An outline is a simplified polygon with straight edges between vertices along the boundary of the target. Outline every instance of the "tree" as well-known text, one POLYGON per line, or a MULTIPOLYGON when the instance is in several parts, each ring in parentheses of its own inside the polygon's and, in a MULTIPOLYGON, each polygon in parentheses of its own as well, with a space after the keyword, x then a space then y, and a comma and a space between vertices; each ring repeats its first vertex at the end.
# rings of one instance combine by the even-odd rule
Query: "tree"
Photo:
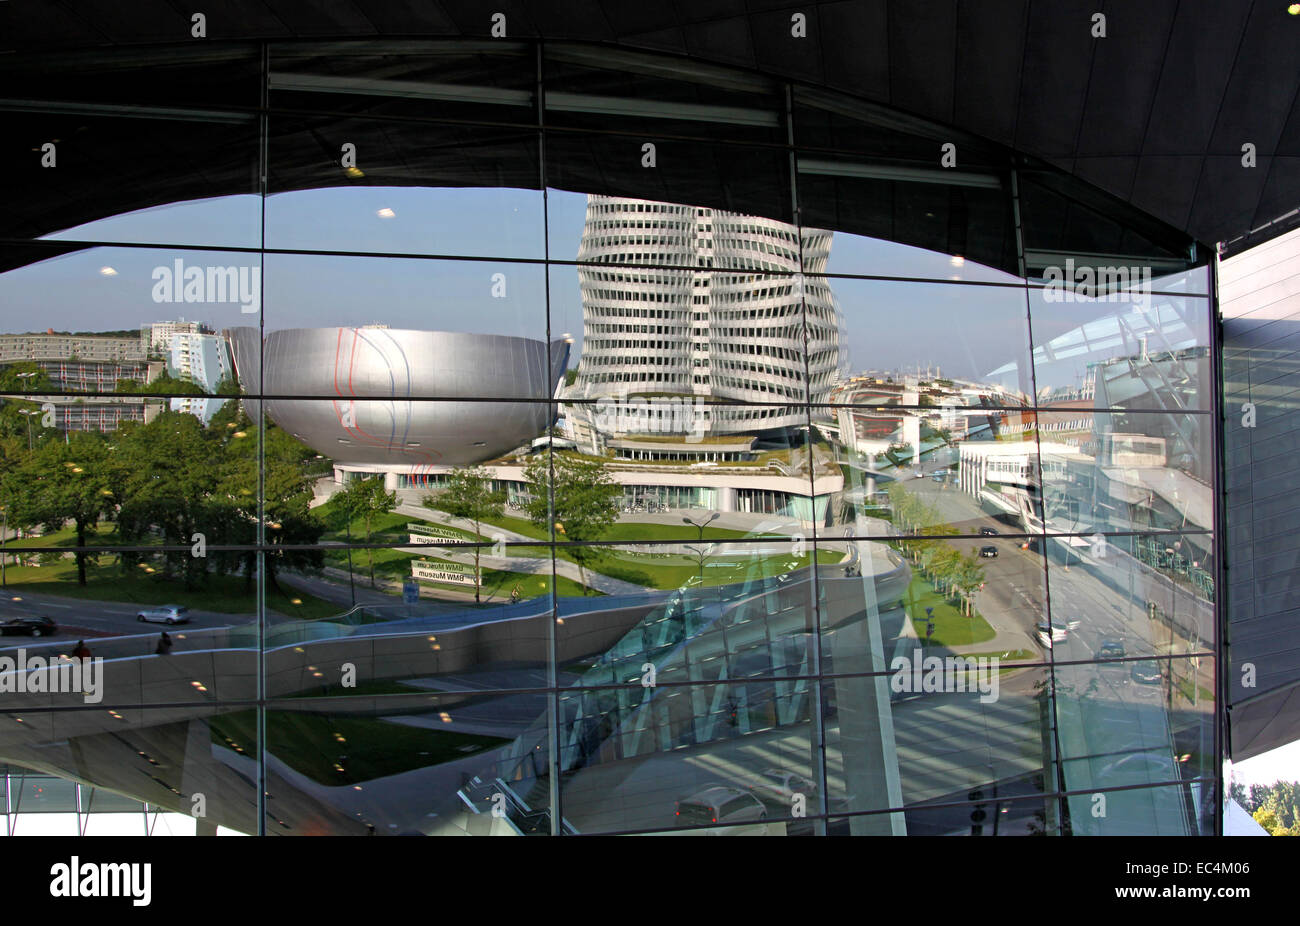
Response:
MULTIPOLYGON (((261 434, 264 496, 262 511, 266 526, 265 539, 270 548, 263 556, 268 587, 278 590, 277 573, 281 568, 316 570, 324 563, 323 551, 309 548, 320 541, 325 526, 311 512, 312 482, 303 465, 305 459, 314 458, 314 452, 280 428, 266 421, 261 434)), ((244 415, 237 402, 231 402, 211 420, 208 430, 209 439, 223 446, 222 476, 216 492, 217 503, 214 507, 228 544, 255 543, 258 512, 256 490, 259 435, 254 424, 244 415)), ((257 561, 256 551, 236 554, 244 560, 246 581, 250 588, 257 561)), ((219 552, 213 556, 218 573, 225 572, 225 555, 219 552)))
POLYGON ((78 585, 86 586, 86 540, 96 529, 101 516, 111 513, 116 503, 114 488, 118 483, 110 461, 110 453, 102 437, 97 434, 83 433, 70 437, 66 443, 50 442, 38 448, 0 479, 0 502, 7 511, 10 524, 28 527, 43 525, 50 531, 61 530, 68 521, 72 521, 76 534, 78 585))
MULTIPOLYGON (((525 478, 534 488, 525 508, 532 524, 549 530, 553 524, 557 536, 578 544, 600 539, 617 520, 623 488, 611 480, 601 462, 566 453, 533 456, 525 467, 525 478)), ((600 554, 596 547, 576 545, 567 549, 569 556, 579 565, 582 585, 586 588, 586 567, 600 554)))
POLYGON ((481 578, 480 558, 482 537, 481 521, 503 517, 506 498, 505 492, 492 490, 492 474, 483 467, 468 467, 454 470, 448 474, 445 486, 441 492, 424 497, 424 506, 447 512, 454 517, 473 522, 475 537, 474 556, 476 604, 480 602, 481 578))
MULTIPOLYGON (((385 492, 383 475, 356 479, 347 484, 344 490, 336 494, 332 500, 347 523, 360 518, 364 524, 365 542, 369 545, 374 519, 377 515, 393 511, 397 504, 396 492, 385 492)), ((373 549, 367 548, 370 583, 374 587, 373 549)))
MULTIPOLYGON (((229 522, 216 508, 221 503, 215 496, 222 473, 224 455, 220 445, 211 440, 201 422, 192 414, 165 410, 147 424, 130 423, 119 430, 115 443, 114 462, 119 472, 122 502, 118 517, 119 534, 128 544, 146 544, 151 536, 160 535, 165 545, 177 548, 162 554, 165 577, 179 572, 189 590, 207 578, 207 559, 191 555, 190 548, 195 534, 203 534, 209 544, 238 541, 222 535, 229 522)), ((255 497, 257 479, 253 475, 245 486, 249 497, 255 497)), ((138 554, 123 553, 124 569, 138 561, 138 554)))
POLYGON ((963 611, 969 616, 974 616, 974 592, 985 582, 985 572, 977 551, 972 551, 970 555, 959 557, 956 582, 957 589, 962 601, 963 611))

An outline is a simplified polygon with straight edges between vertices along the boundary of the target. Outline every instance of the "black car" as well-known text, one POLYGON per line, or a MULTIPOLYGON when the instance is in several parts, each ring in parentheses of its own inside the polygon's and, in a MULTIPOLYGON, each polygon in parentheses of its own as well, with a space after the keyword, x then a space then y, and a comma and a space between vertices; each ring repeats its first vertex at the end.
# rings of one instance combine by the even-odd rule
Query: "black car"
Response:
POLYGON ((0 635, 25 635, 35 637, 49 636, 58 632, 57 624, 48 617, 40 616, 24 616, 5 621, 0 626, 0 635))
POLYGON ((998 556, 998 551, 996 547, 992 545, 988 545, 980 548, 979 553, 979 557, 987 557, 994 558, 998 556))
POLYGON ((980 528, 979 533, 982 536, 999 536, 999 532, 993 527, 984 526, 980 528))
POLYGON ((1153 660, 1143 660, 1134 663, 1131 672, 1132 679, 1139 684, 1158 685, 1163 681, 1163 673, 1158 663, 1153 660))
POLYGON ((1119 659, 1127 655, 1123 641, 1116 638, 1110 638, 1102 640, 1097 654, 1100 659, 1119 659))

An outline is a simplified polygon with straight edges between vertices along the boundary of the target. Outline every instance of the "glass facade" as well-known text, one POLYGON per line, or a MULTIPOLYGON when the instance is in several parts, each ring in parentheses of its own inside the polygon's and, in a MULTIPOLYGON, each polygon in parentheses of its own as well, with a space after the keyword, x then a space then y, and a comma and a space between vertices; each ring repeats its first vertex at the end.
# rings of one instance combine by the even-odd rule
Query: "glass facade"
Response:
POLYGON ((357 834, 1186 835, 1214 833, 1218 790, 1214 330, 1207 258, 1186 237, 1021 155, 845 97, 697 62, 590 46, 506 41, 361 41, 228 47, 222 56, 160 56, 144 96, 127 94, 114 67, 42 58, 47 83, 16 82, 25 104, 0 108, 5 135, 30 141, 30 157, 0 178, 12 211, 0 238, 0 622, 0 762, 10 765, 10 815, 31 809, 22 776, 50 776, 63 812, 95 815, 94 800, 193 817, 193 830, 285 835, 357 834), (68 102, 71 67, 95 90, 68 102))

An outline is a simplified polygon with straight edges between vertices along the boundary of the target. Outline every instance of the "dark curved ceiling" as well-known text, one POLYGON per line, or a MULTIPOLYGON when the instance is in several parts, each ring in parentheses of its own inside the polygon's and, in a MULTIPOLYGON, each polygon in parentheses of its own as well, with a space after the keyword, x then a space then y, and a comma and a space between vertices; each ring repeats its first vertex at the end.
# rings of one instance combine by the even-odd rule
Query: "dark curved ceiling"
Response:
MULTIPOLYGON (((1235 250, 1297 225, 1300 182, 1300 16, 1287 15, 1287 2, 1039 0, 856 0, 791 4, 756 0, 632 3, 615 0, 330 0, 215 0, 204 4, 208 41, 346 37, 451 36, 489 38, 492 12, 505 13, 509 38, 594 41, 681 54, 839 90, 976 135, 1049 162, 1205 243, 1230 242, 1235 250), (791 37, 791 16, 798 11, 807 16, 807 38, 791 37), (1092 16, 1099 11, 1106 16, 1106 37, 1092 37, 1092 16), (1242 167, 1242 145, 1254 144, 1258 166, 1242 167)), ((190 40, 191 5, 165 0, 56 0, 45 2, 0 2, 0 52, 99 49, 190 40)))

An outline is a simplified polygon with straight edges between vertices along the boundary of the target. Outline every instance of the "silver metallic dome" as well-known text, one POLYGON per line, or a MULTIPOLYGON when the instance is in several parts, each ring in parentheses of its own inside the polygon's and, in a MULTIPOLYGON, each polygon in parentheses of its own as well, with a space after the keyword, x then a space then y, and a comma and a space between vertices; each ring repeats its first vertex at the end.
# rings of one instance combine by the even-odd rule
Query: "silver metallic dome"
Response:
MULTIPOLYGON (((259 365, 257 328, 231 329, 230 334, 236 367, 245 395, 267 395, 264 412, 278 425, 335 462, 411 466, 461 465, 494 458, 538 436, 554 418, 555 406, 550 401, 567 365, 569 345, 563 340, 547 343, 519 337, 385 328, 323 328, 278 330, 267 334, 259 365)), ((257 402, 244 399, 252 412, 257 402)))

